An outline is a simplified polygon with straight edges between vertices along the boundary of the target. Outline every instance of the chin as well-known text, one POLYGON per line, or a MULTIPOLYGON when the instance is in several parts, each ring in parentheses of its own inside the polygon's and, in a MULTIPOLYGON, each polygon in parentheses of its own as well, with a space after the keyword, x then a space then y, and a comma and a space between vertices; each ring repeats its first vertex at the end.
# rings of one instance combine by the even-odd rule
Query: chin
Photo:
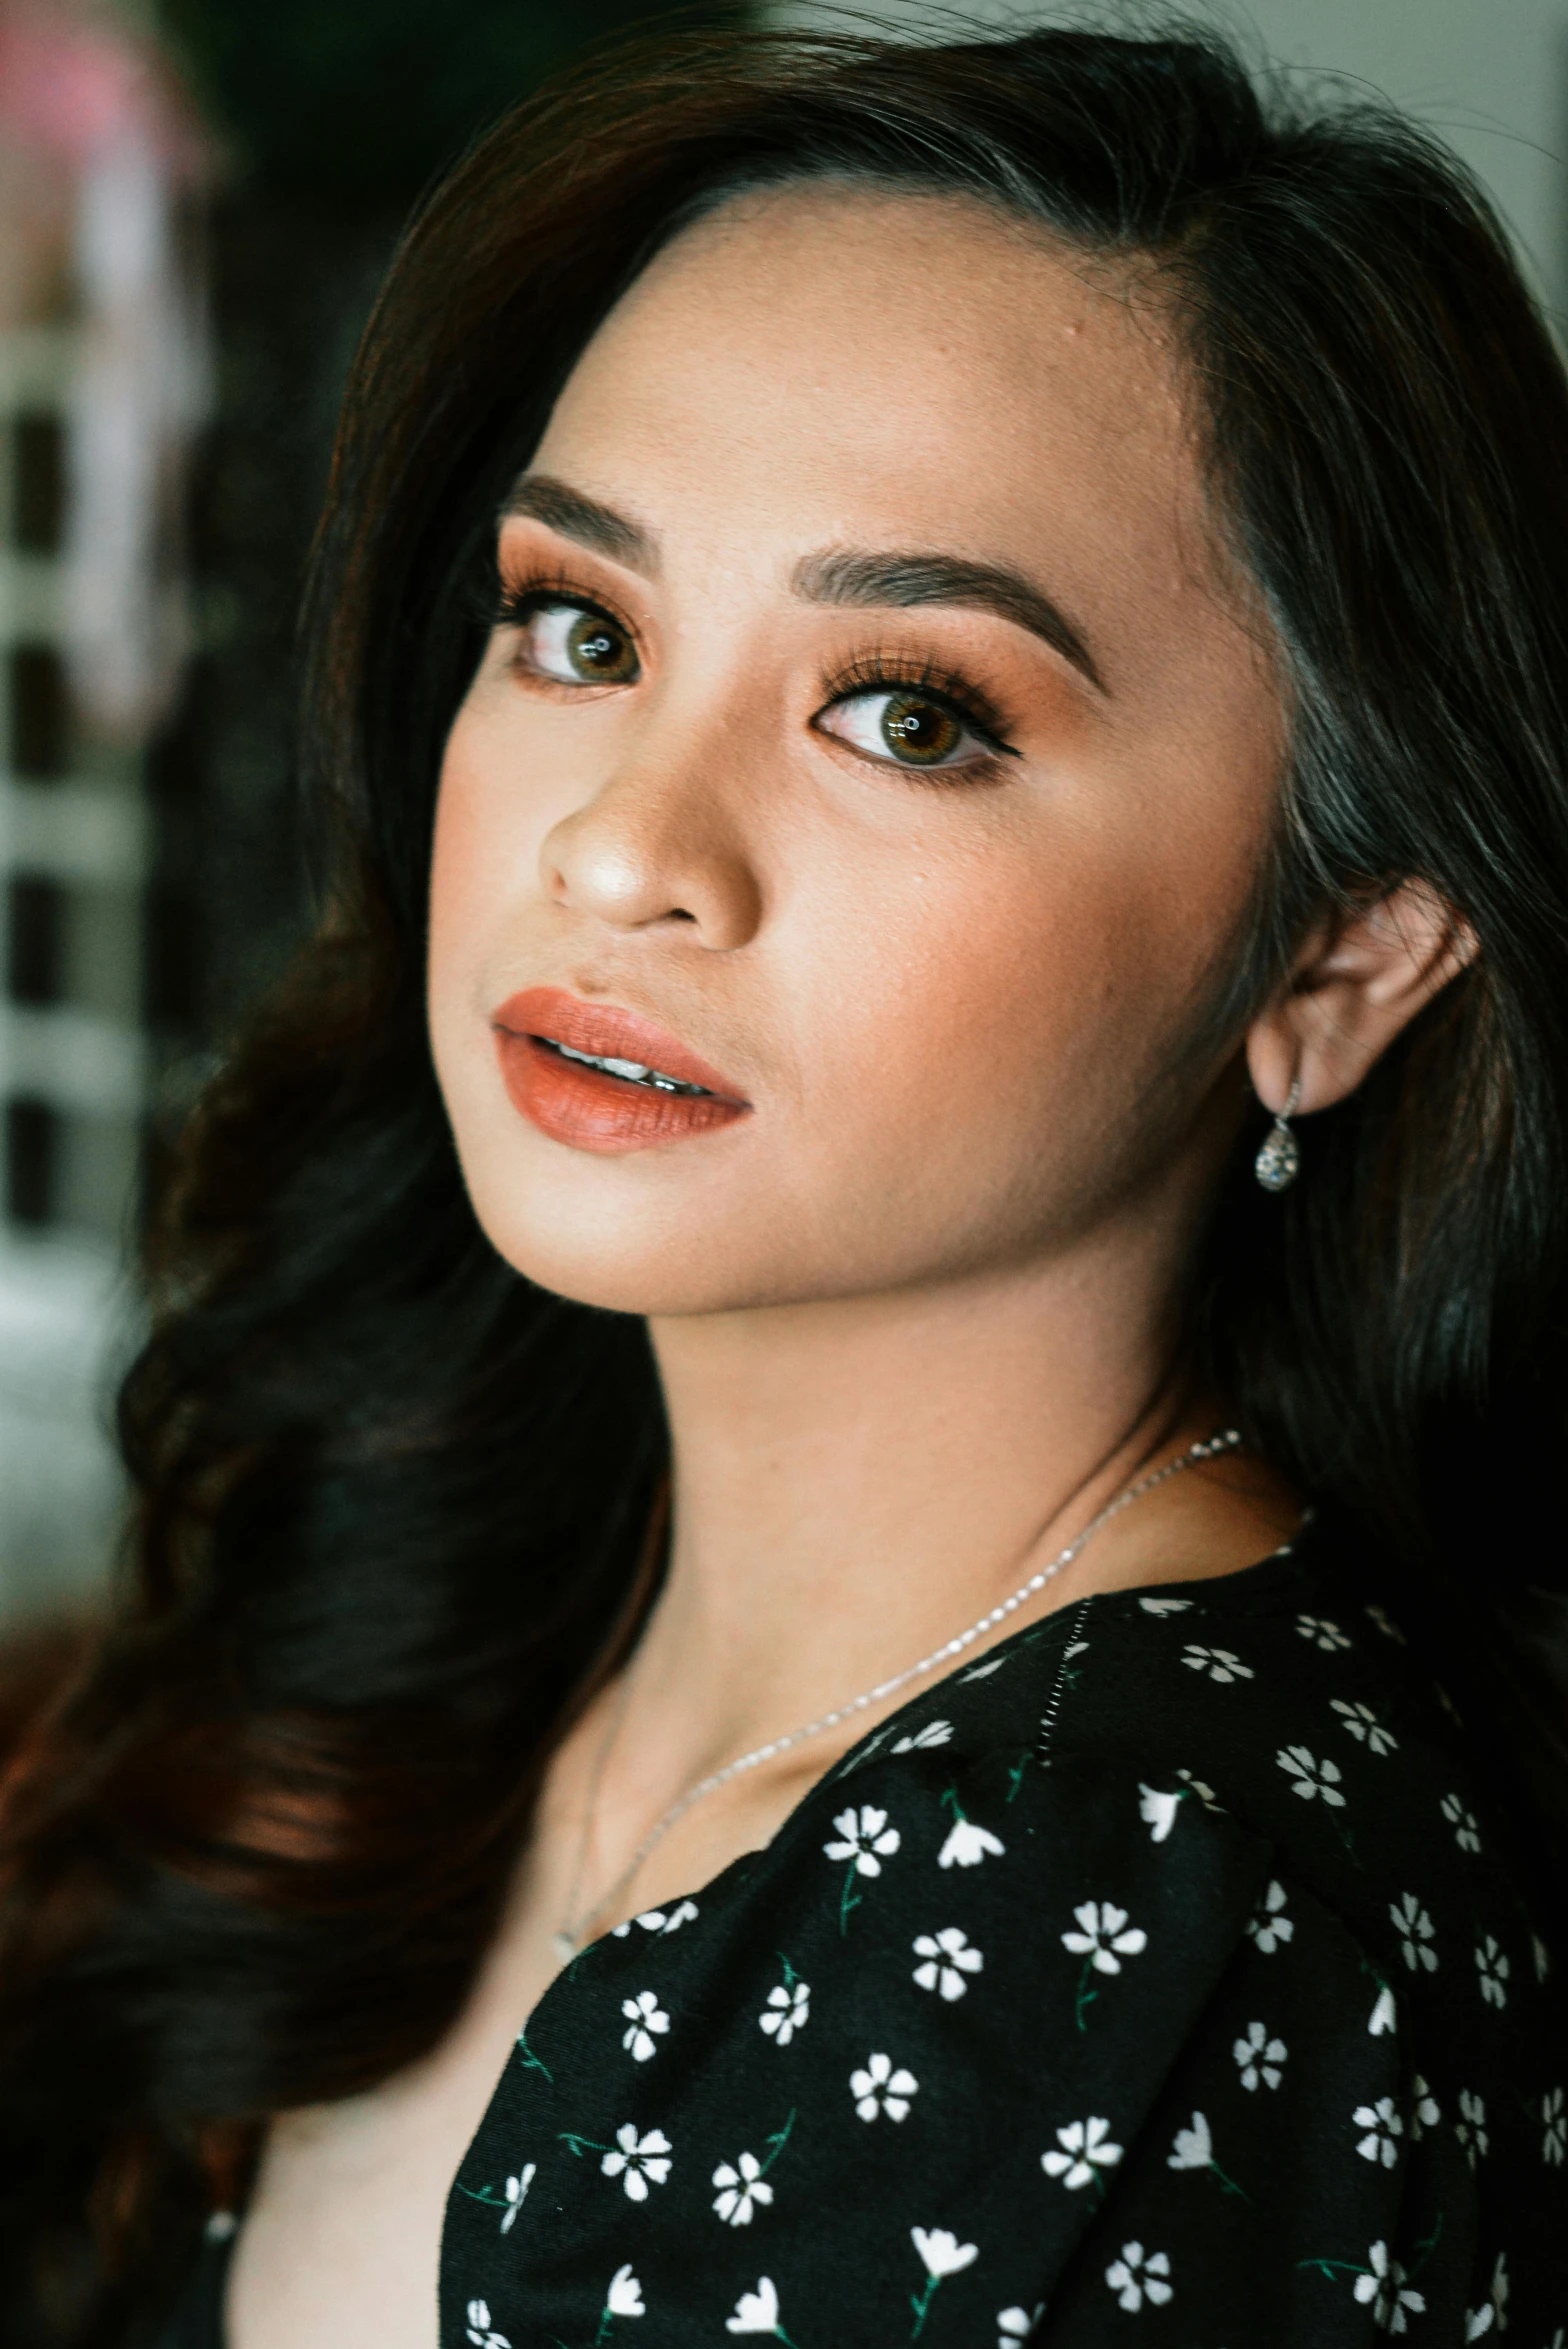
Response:
POLYGON ((500 1256, 531 1283, 569 1300, 613 1312, 645 1317, 722 1312, 760 1301, 780 1267, 759 1264, 754 1240, 749 1247, 730 1221, 669 1200, 595 1197, 602 1188, 590 1170, 572 1167, 554 1182, 468 1176, 470 1199, 483 1233, 500 1256))

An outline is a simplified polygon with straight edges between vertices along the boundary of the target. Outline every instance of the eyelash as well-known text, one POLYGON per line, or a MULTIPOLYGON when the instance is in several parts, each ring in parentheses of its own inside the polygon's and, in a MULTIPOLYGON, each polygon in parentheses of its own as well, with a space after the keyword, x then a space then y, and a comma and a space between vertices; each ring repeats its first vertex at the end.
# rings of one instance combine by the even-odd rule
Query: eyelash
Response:
MULTIPOLYGON (((1006 721, 988 697, 965 677, 927 658, 915 659, 905 653, 875 647, 835 667, 823 682, 823 709, 831 708, 859 694, 878 691, 920 691, 971 729, 993 759, 1022 755, 1004 737, 1006 721)), ((498 627, 519 627, 535 612, 554 603, 568 604, 616 626, 636 643, 636 631, 628 620, 563 574, 543 573, 502 581, 491 624, 498 627)), ((983 763, 976 761, 961 770, 932 768, 926 778, 934 783, 962 774, 972 778, 983 763)))
POLYGON ((554 604, 567 604, 613 624, 635 640, 636 633, 628 621, 601 600, 584 592, 580 586, 564 575, 540 573, 523 579, 501 580, 496 604, 488 616, 491 627, 518 627, 536 611, 554 604))
MULTIPOLYGON (((862 693, 881 691, 919 691, 968 726, 988 751, 999 756, 1015 757, 1021 755, 1004 738, 1005 720, 990 699, 967 679, 928 658, 915 659, 905 653, 874 648, 838 666, 825 681, 824 709, 833 707, 862 693)), ((926 772, 930 781, 976 772, 973 765, 961 770, 933 768, 926 772)))

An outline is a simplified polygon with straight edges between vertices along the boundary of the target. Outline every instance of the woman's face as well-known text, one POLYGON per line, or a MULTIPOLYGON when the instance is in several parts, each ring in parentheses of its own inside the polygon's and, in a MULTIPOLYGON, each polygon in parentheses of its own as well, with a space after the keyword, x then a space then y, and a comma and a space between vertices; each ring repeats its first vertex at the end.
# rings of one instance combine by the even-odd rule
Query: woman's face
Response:
POLYGON ((476 1212, 500 1253, 544 1286, 620 1310, 678 1314, 900 1289, 1041 1264, 1147 1222, 1192 1221, 1237 1114, 1236 1069, 1187 1049, 1228 970, 1267 842, 1283 728, 1260 625, 1215 544, 1175 341, 1158 304, 966 200, 802 186, 736 201, 673 243, 620 302, 574 369, 500 534, 505 609, 450 735, 440 785, 432 889, 430 1001, 435 1058, 476 1212))

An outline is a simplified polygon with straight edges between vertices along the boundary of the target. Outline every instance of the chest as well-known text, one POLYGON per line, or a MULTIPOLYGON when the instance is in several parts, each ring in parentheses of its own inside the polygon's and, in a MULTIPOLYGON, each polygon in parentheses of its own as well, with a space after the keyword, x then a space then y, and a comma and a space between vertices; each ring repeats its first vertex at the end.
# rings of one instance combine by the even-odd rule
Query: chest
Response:
MULTIPOLYGON (((375 2339, 378 2349, 435 2349, 441 2232, 453 2181, 527 2021, 562 1969, 558 1933, 647 1823, 632 1804, 615 1799, 596 1822, 598 1837, 584 1854, 577 1755, 564 1749, 518 1869, 501 1924, 461 2014, 431 2055, 362 2096, 280 2116, 273 2124, 233 2261, 227 2311, 228 2349, 341 2349, 346 2335, 375 2339)), ((798 1771, 732 1787, 679 1822, 618 1897, 592 1920, 595 1933, 610 1930, 703 1882, 767 1840, 801 1796, 798 1771)))

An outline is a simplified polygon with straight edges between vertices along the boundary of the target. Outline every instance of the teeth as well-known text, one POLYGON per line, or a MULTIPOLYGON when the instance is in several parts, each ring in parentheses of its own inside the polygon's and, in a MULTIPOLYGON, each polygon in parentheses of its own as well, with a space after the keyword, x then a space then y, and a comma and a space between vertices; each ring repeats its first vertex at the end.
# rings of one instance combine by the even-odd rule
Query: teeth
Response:
POLYGON ((593 1055, 545 1038, 561 1056, 575 1062, 602 1070, 618 1078, 665 1092, 692 1095, 704 1095, 706 1088, 676 1080, 644 1064, 618 1057, 593 1055))

